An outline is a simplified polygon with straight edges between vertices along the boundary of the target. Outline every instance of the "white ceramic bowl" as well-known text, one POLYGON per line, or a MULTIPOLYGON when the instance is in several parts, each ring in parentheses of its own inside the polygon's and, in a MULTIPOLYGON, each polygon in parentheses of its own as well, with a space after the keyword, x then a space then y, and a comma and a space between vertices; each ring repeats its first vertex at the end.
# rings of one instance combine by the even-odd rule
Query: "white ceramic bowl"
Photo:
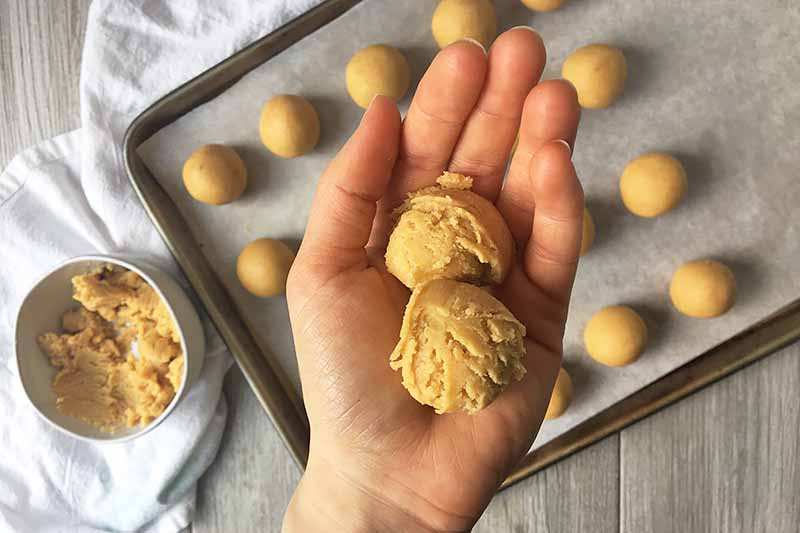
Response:
POLYGON ((200 320, 194 307, 184 291, 171 276, 137 258, 125 256, 108 256, 96 255, 72 258, 61 264, 36 283, 24 300, 17 315, 15 346, 16 358, 23 387, 30 401, 43 418, 61 431, 79 438, 96 442, 117 442, 129 440, 151 431, 173 411, 199 376, 204 357, 205 340, 200 320), (185 365, 181 384, 173 399, 160 416, 144 427, 122 427, 110 434, 78 419, 61 414, 56 407, 56 396, 52 388, 52 382, 57 372, 37 343, 38 336, 47 332, 60 331, 62 314, 80 304, 73 300, 71 278, 76 275, 85 274, 107 263, 118 265, 137 273, 157 292, 169 311, 180 335, 185 365))

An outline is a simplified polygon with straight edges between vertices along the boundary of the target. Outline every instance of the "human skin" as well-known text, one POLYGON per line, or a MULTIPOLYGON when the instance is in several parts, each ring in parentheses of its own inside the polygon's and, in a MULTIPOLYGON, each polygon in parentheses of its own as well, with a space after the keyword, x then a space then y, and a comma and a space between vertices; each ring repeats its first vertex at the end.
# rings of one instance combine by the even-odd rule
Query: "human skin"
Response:
POLYGON ((542 422, 560 365, 564 326, 582 238, 583 193, 570 158, 580 114, 574 87, 561 80, 538 82, 546 59, 542 39, 529 28, 515 28, 499 36, 487 55, 479 45, 462 40, 439 52, 421 81, 403 122, 393 101, 380 95, 372 101, 358 128, 320 178, 302 245, 288 279, 287 298, 311 433, 309 462, 284 518, 284 531, 465 531, 472 527, 509 471, 526 454, 542 422), (409 291, 386 271, 383 258, 391 222, 390 213, 411 191, 432 185, 445 169, 475 177, 474 190, 497 204, 516 241, 518 254, 507 280, 493 292, 527 328, 525 365, 528 373, 480 413, 439 415, 411 398, 388 363, 397 339, 409 291), (505 186, 501 183, 518 128, 521 134, 505 186))

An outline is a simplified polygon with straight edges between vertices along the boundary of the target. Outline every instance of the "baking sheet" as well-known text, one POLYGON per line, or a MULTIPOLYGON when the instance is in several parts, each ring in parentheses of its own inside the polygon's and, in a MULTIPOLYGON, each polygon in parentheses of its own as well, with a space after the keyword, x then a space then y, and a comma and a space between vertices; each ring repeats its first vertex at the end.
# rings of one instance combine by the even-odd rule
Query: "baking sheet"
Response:
MULTIPOLYGON (((575 381, 575 402, 562 418, 544 423, 534 447, 545 443, 790 302, 800 297, 800 94, 796 89, 800 80, 800 8, 779 0, 752 3, 709 0, 676 2, 608 0, 571 0, 561 11, 533 15, 514 0, 496 1, 502 29, 528 23, 541 33, 549 50, 545 78, 558 77, 562 60, 577 47, 597 40, 614 44, 623 49, 629 63, 629 80, 624 97, 611 109, 584 112, 574 159, 598 230, 594 248, 581 261, 565 338, 565 365, 575 381), (619 199, 616 180, 628 159, 648 150, 668 151, 682 160, 689 174, 690 191, 686 201, 672 213, 653 221, 629 215, 619 199), (739 301, 731 313, 710 321, 691 320, 671 309, 666 290, 671 274, 683 261, 702 257, 718 257, 733 268, 739 285, 739 301), (584 354, 580 335, 593 311, 614 303, 632 304, 646 319, 652 338, 647 351, 637 363, 619 370, 602 367, 584 354)), ((317 177, 358 123, 361 113, 344 90, 344 66, 354 51, 378 41, 395 45, 406 53, 417 81, 437 50, 428 28, 435 1, 404 3, 368 0, 250 73, 226 92, 158 132, 138 149, 142 158, 192 226, 195 236, 260 340, 275 353, 298 394, 299 384, 285 299, 260 300, 244 292, 235 277, 235 257, 248 241, 265 236, 283 239, 297 246, 302 235, 317 177), (186 194, 180 178, 183 160, 202 143, 225 143, 239 149, 251 174, 250 186, 240 201, 217 208, 196 203, 186 194), (322 123, 321 143, 312 154, 288 162, 268 153, 259 142, 258 117, 263 103, 276 93, 301 93, 315 105, 322 123)), ((405 112, 410 96, 400 106, 405 112)))

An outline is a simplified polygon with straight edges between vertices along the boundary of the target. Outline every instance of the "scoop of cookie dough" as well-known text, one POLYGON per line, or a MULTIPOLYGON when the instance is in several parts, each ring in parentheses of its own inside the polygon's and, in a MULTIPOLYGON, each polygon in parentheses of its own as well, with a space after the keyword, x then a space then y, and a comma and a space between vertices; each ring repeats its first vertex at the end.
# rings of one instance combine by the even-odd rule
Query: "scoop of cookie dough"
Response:
POLYGON ((260 137, 266 148, 276 155, 285 158, 294 158, 310 152, 316 145, 319 139, 320 131, 320 125, 318 116, 313 106, 301 96, 284 94, 276 96, 269 100, 262 109, 259 125, 260 137))
POLYGON ((431 25, 433 36, 440 48, 444 48, 454 42, 466 38, 470 38, 479 42, 488 49, 497 32, 497 19, 494 7, 489 0, 442 0, 434 12, 431 25))
POLYGON ((285 291, 288 274, 294 259, 294 255, 287 245, 280 241, 262 237, 251 242, 245 247, 237 258, 236 269, 237 276, 245 289, 254 295, 265 298, 279 295, 285 291))
POLYGON ((565 61, 562 67, 562 77, 571 82, 577 91, 579 104, 585 108, 597 109, 608 107, 622 94, 627 76, 627 68, 625 58, 622 52, 618 49, 605 44, 591 44, 580 48, 571 54, 565 61))
POLYGON ((217 144, 208 144, 202 146, 191 155, 184 164, 182 174, 184 185, 191 196, 195 199, 206 204, 219 205, 231 202, 239 198, 245 189, 248 182, 247 172, 244 162, 232 148, 217 144))
POLYGON ((347 64, 345 76, 346 86, 348 92, 355 103, 366 110, 374 96, 380 94, 391 98, 396 101, 400 100, 407 92, 410 82, 410 70, 407 60, 396 48, 383 44, 377 44, 365 48, 356 53, 347 64))
POLYGON ((593 219, 588 209, 584 208, 582 228, 582 238, 580 252, 581 256, 585 255, 591 247, 595 238, 596 231, 593 219))
POLYGON ((647 328, 641 317, 632 309, 626 306, 616 305, 604 308, 594 314, 588 323, 584 331, 584 341, 588 354, 597 361, 607 366, 616 367, 627 365, 636 361, 644 349, 647 341, 647 328))
POLYGON ((542 12, 547 12, 555 10, 561 7, 567 0, 522 0, 522 3, 530 9, 535 11, 542 12))
POLYGON ((387 269, 407 287, 414 288, 417 284, 436 278, 446 278, 478 284, 498 284, 504 280, 509 270, 513 255, 513 240, 509 229, 501 215, 492 203, 470 190, 472 182, 471 178, 456 173, 446 172, 437 180, 438 185, 414 192, 396 211, 397 222, 390 236, 385 257, 387 269))
POLYGON ((688 187, 686 171, 678 160, 668 154, 652 152, 635 158, 625 168, 620 179, 620 193, 624 204, 633 213, 642 217, 652 218, 663 214, 677 206, 685 195, 688 187))
POLYGON ((394 370, 402 369, 403 384, 414 399, 423 404, 432 406, 439 414, 461 410, 473 413, 487 406, 508 386, 512 379, 521 380, 526 371, 520 359, 526 354, 523 342, 525 328, 504 305, 485 290, 475 286, 451 280, 438 279, 419 285, 414 289, 405 311, 399 341, 391 355, 390 364, 394 370))
POLYGON ((669 287, 670 298, 677 309, 685 315, 698 318, 711 318, 723 314, 733 306, 736 295, 736 287, 735 278, 731 270, 725 265, 717 261, 707 259, 688 262, 681 266, 674 274, 669 287))
POLYGON ((560 417, 567 409, 571 402, 573 394, 573 383, 570 376, 562 366, 559 372, 544 419, 548 420, 560 417))

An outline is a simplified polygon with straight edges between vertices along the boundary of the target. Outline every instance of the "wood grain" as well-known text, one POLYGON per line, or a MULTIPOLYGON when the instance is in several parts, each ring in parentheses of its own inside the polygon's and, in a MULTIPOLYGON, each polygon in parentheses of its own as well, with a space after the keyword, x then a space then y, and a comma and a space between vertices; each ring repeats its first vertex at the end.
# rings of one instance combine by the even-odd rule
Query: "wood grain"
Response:
POLYGON ((587 531, 595 533, 618 532, 619 488, 618 435, 613 435, 524 480, 496 495, 473 531, 480 533, 501 532, 528 533, 569 533, 587 531))
POLYGON ((73 0, 53 2, 42 0, 0 0, 0 124, 4 125, 0 139, 0 168, 4 167, 17 152, 40 141, 76 128, 80 125, 79 110, 79 82, 80 60, 90 0, 73 0))
POLYGON ((800 345, 794 344, 621 433, 621 532, 743 532, 797 533, 800 521, 800 400, 800 345))

